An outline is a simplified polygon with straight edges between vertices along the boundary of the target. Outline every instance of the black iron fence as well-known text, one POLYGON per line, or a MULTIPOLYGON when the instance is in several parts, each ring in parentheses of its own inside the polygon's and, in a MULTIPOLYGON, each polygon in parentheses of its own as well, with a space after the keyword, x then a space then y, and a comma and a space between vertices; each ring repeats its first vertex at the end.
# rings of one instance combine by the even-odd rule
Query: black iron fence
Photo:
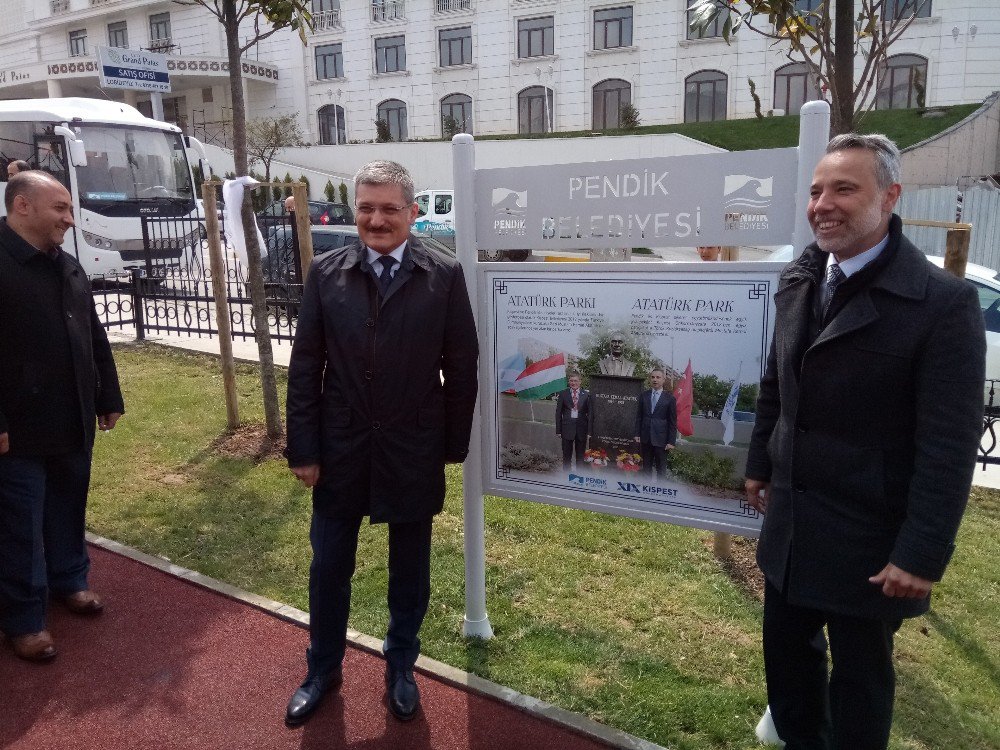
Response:
MULTIPOLYGON (((137 339, 151 335, 175 334, 200 337, 218 336, 215 295, 205 225, 202 220, 180 217, 144 217, 142 221, 143 257, 130 259, 135 265, 128 275, 112 275, 92 278, 96 308, 103 323, 107 329, 134 327, 137 339)), ((267 323, 273 339, 290 340, 294 337, 295 323, 302 292, 302 275, 294 222, 285 215, 266 228, 262 248, 262 273, 266 297, 267 323)), ((246 261, 239 256, 223 234, 224 285, 233 339, 254 338, 256 325, 252 309, 248 271, 246 261)))

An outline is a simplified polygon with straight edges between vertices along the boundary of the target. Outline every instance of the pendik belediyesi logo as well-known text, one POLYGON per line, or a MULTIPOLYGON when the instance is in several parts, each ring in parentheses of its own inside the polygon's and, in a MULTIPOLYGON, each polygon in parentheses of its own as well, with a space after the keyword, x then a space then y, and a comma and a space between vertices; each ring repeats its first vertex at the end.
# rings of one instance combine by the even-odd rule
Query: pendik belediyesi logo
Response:
POLYGON ((768 210, 773 200, 773 176, 763 177, 741 174, 725 176, 723 202, 725 229, 731 231, 737 230, 768 229, 768 210))
POLYGON ((494 228, 497 235, 509 235, 522 236, 526 235, 527 190, 518 191, 506 188, 494 188, 492 192, 492 207, 494 214, 494 228))

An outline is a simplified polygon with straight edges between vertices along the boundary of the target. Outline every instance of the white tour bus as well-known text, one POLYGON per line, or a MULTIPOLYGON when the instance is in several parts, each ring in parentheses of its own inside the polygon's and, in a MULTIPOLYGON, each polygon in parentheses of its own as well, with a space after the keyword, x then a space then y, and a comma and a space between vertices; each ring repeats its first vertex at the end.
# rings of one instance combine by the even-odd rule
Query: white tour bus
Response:
MULTIPOLYGON (((191 237, 183 242, 154 242, 154 256, 159 262, 184 263, 183 253, 200 249, 199 202, 196 197, 187 151, 189 147, 201 161, 202 174, 208 174, 202 146, 195 139, 184 137, 177 126, 147 118, 133 107, 112 101, 81 98, 44 99, 0 101, 0 198, 6 188, 6 166, 10 161, 24 160, 34 169, 46 171, 61 181, 71 191, 76 228, 67 234, 62 248, 77 257, 87 274, 114 274, 145 265, 141 216, 173 217, 191 237)), ((0 214, 5 213, 0 199, 0 214)))

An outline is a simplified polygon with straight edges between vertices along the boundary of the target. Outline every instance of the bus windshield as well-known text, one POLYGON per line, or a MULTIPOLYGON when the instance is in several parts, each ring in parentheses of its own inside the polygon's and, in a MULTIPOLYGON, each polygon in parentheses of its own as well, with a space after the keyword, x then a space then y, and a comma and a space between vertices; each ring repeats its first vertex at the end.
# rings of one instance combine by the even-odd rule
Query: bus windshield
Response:
POLYGON ((182 138, 179 133, 126 126, 81 124, 78 131, 87 151, 87 166, 76 169, 81 207, 108 216, 134 216, 151 213, 179 215, 194 209, 194 193, 182 138))

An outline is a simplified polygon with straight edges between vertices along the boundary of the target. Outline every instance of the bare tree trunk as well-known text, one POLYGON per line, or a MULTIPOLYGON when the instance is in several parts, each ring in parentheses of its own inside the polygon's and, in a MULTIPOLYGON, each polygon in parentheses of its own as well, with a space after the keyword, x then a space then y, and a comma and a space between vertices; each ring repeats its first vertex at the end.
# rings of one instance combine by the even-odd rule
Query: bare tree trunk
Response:
POLYGON ((834 94, 831 115, 831 136, 854 131, 855 126, 854 75, 855 21, 854 0, 837 0, 834 9, 835 16, 834 25, 834 73, 832 81, 834 94))
MULTIPOLYGON (((245 190, 241 214, 246 243, 248 266, 248 276, 256 341, 258 349, 267 436, 272 440, 279 438, 283 432, 277 389, 272 347, 267 315, 260 249, 253 214, 250 190, 245 190)), ((238 176, 248 174, 246 119, 246 107, 243 94, 238 21, 236 0, 223 0, 224 17, 231 86, 235 169, 238 176)))

